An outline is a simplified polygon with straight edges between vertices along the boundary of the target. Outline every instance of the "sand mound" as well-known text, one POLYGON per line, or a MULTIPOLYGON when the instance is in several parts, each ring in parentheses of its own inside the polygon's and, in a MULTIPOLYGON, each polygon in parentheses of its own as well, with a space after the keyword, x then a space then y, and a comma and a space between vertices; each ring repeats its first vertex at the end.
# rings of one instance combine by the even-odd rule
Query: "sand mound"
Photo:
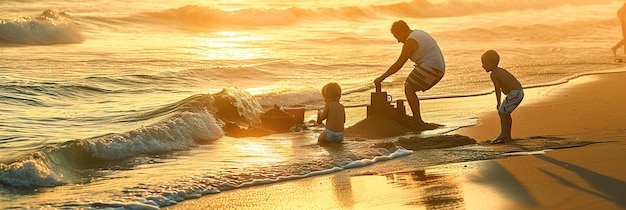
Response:
POLYGON ((384 138, 398 136, 413 133, 417 134, 425 130, 433 129, 437 127, 435 124, 432 128, 428 128, 421 126, 414 122, 409 118, 401 118, 396 116, 392 117, 376 116, 371 116, 359 122, 352 126, 345 129, 344 133, 346 137, 369 138, 384 138))
POLYGON ((476 140, 466 136, 456 134, 454 135, 449 135, 437 136, 422 138, 416 136, 408 138, 399 138, 396 143, 397 145, 407 149, 414 150, 432 149, 441 148, 448 148, 466 145, 473 144, 477 144, 476 140))

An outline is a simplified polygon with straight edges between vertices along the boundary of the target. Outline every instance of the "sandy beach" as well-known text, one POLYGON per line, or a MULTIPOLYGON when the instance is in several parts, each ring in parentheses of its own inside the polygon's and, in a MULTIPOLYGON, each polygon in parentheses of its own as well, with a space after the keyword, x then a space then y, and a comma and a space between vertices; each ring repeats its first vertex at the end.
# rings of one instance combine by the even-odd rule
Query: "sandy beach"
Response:
MULTIPOLYGON (((372 165, 304 179, 232 190, 182 202, 166 209, 383 209, 387 208, 400 209, 626 209, 626 169, 623 162, 626 158, 626 122, 625 101, 626 91, 622 85, 626 78, 626 73, 610 73, 581 77, 557 86, 527 89, 527 97, 522 104, 513 114, 513 141, 502 145, 489 145, 485 147, 517 147, 518 153, 510 153, 494 159, 446 164, 428 167, 417 167, 411 164, 425 158, 415 154, 372 165), (588 143, 563 149, 531 151, 524 147, 524 142, 537 138, 558 141, 583 141, 588 143)), ((479 114, 478 125, 457 130, 451 133, 467 136, 481 142, 494 138, 499 133, 499 119, 495 110, 495 103, 493 95, 462 99, 457 103, 492 103, 495 111, 479 114)))

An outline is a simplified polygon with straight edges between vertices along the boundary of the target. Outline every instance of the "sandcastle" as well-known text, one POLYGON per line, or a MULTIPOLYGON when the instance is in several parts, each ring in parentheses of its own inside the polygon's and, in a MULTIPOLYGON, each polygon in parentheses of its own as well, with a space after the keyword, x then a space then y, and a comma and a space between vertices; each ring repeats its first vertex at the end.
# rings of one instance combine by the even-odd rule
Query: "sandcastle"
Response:
POLYGON ((419 124, 410 116, 406 115, 406 109, 404 104, 405 100, 395 100, 395 107, 392 103, 392 97, 385 92, 381 91, 381 87, 377 87, 375 92, 371 92, 371 98, 370 105, 367 106, 367 111, 366 118, 347 128, 344 133, 348 137, 373 138, 384 138, 404 135, 410 133, 418 133, 427 129, 419 124))
POLYGON ((380 87, 376 87, 376 92, 371 92, 371 98, 370 105, 367 106, 367 118, 379 116, 380 117, 403 118, 407 118, 406 112, 404 104, 404 100, 396 100, 396 107, 392 103, 391 105, 392 97, 385 92, 381 91, 380 87))

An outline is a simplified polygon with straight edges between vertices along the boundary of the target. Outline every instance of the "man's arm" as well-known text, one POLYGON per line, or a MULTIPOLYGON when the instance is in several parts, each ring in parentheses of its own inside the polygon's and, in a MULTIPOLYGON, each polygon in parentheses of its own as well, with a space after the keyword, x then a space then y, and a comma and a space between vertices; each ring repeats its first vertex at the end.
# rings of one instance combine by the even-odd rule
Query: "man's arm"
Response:
POLYGON ((389 67, 388 70, 379 77, 375 79, 374 84, 378 85, 385 79, 389 76, 394 74, 401 69, 406 62, 414 51, 418 49, 418 42, 413 39, 408 39, 405 43, 402 48, 402 51, 400 55, 394 64, 389 67))

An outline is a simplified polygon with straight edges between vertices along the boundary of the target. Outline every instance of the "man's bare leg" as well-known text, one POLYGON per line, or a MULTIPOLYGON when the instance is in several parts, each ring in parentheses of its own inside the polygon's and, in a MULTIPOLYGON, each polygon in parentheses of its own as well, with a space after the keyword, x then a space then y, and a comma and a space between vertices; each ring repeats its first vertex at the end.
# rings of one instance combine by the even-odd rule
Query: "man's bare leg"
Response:
POLYGON ((416 90, 410 85, 406 84, 405 87, 405 95, 409 104, 411 111, 412 111, 414 120, 416 120, 418 124, 423 125, 427 124, 422 120, 420 110, 420 106, 419 99, 416 93, 416 90))

